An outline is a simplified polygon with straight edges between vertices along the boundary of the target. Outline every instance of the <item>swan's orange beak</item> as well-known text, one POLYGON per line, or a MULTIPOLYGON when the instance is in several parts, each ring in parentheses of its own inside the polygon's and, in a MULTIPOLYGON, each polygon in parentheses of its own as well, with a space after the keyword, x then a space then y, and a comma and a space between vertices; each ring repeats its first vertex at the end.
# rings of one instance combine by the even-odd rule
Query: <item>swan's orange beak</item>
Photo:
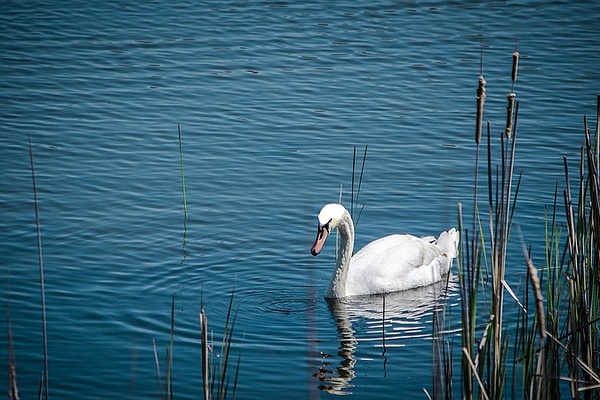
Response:
POLYGON ((328 229, 328 224, 324 224, 326 225, 319 225, 316 239, 312 247, 311 248, 311 253, 313 256, 317 256, 321 251, 324 245, 327 238, 329 232, 328 229))

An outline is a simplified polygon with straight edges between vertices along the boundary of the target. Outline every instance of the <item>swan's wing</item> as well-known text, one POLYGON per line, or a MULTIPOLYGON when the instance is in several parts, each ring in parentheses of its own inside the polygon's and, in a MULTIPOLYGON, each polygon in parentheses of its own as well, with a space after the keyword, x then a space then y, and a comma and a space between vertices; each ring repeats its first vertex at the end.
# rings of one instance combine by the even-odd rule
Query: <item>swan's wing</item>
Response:
POLYGON ((405 263, 407 268, 413 267, 415 268, 428 263, 439 254, 439 250, 435 245, 435 238, 431 237, 423 238, 419 238, 415 236, 406 234, 397 234, 384 237, 376 240, 368 244, 352 257, 352 263, 358 267, 364 265, 364 268, 375 269, 376 265, 397 264, 400 262, 405 263))
POLYGON ((441 254, 439 248, 429 240, 409 235, 393 235, 382 238, 370 243, 352 257, 347 280, 347 290, 352 289, 357 292, 374 293, 398 291, 431 283, 439 278, 440 273, 448 272, 443 263, 447 262, 447 257, 441 254))
MULTIPOLYGON (((407 234, 395 234, 380 238, 369 243, 353 256, 353 258, 360 258, 369 256, 373 256, 375 254, 385 253, 405 243, 410 242, 414 240, 419 240, 419 238, 415 236, 407 234)), ((436 238, 431 238, 434 240, 436 238)))

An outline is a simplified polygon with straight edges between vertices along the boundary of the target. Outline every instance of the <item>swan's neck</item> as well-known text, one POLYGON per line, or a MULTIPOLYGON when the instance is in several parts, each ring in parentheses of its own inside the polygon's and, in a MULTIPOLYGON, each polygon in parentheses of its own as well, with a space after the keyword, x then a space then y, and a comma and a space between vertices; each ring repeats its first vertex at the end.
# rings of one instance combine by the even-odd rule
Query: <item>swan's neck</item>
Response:
POLYGON ((341 240, 336 267, 327 290, 325 297, 330 298, 340 298, 346 296, 346 282, 354 245, 354 225, 349 213, 346 211, 344 214, 337 227, 340 234, 341 240))

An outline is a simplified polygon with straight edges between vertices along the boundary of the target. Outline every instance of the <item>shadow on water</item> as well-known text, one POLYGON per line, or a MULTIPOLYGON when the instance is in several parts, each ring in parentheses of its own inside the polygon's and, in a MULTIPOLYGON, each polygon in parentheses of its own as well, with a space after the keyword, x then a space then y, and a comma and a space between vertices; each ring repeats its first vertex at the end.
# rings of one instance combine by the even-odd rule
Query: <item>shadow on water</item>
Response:
POLYGON ((386 375, 388 359, 386 355, 387 348, 407 345, 398 341, 417 338, 432 339, 432 315, 441 308, 447 299, 457 294, 457 280, 451 275, 446 279, 433 285, 400 292, 342 299, 327 299, 329 309, 335 321, 340 343, 337 356, 341 358, 338 365, 333 369, 335 356, 322 353, 323 365, 315 375, 319 381, 318 389, 332 394, 341 395, 351 394, 352 381, 356 376, 355 368, 357 363, 356 351, 361 343, 369 342, 375 347, 380 347, 384 373, 386 375))

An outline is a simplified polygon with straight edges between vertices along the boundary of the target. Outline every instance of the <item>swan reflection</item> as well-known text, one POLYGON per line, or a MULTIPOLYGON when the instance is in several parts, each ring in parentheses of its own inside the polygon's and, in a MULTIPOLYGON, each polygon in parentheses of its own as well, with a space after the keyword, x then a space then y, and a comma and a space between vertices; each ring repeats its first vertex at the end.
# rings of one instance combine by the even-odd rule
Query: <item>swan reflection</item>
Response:
POLYGON ((351 394, 352 382, 356 375, 355 368, 357 361, 355 353, 360 342, 369 342, 382 349, 381 355, 385 375, 387 363, 386 351, 388 347, 405 345, 397 342, 401 340, 419 337, 424 338, 431 338, 433 328, 432 317, 447 298, 457 293, 457 280, 450 276, 448 280, 444 279, 436 284, 400 292, 340 299, 327 299, 330 311, 335 321, 340 343, 337 357, 321 353, 323 365, 315 375, 319 381, 318 389, 332 394, 341 395, 351 394))

